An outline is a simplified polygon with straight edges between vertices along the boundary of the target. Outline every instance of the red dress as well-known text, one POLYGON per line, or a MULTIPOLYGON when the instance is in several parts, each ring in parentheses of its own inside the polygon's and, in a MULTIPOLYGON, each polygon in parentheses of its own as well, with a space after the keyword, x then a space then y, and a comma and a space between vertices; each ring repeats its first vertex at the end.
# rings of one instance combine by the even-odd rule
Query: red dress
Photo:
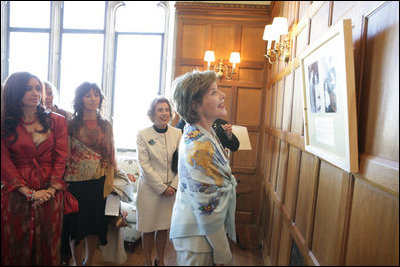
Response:
POLYGON ((16 190, 21 186, 25 185, 36 190, 44 189, 53 184, 61 184, 64 191, 66 187, 63 178, 68 153, 67 132, 67 126, 65 118, 57 114, 51 113, 50 136, 36 147, 33 141, 32 136, 21 123, 17 126, 18 138, 15 143, 10 144, 1 138, 1 259, 1 265, 60 265, 60 241, 63 212, 63 191, 56 190, 55 197, 34 209, 23 194, 16 190))

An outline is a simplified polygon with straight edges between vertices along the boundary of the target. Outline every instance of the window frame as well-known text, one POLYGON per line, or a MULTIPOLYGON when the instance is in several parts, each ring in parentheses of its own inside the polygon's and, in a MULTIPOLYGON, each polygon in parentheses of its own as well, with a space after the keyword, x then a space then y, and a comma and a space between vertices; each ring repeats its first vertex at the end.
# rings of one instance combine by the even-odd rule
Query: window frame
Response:
MULTIPOLYGON (((88 30, 76 29, 63 29, 64 1, 50 1, 50 29, 36 28, 20 28, 21 31, 25 30, 31 32, 44 32, 49 33, 49 42, 47 80, 56 85, 57 89, 57 95, 60 96, 61 68, 62 40, 63 33, 104 33, 103 57, 102 74, 102 82, 101 86, 108 101, 104 102, 103 114, 105 118, 113 122, 112 118, 114 107, 115 76, 116 72, 115 65, 117 42, 117 36, 127 32, 116 32, 115 25, 115 20, 118 8, 124 5, 124 1, 105 1, 104 29, 100 30, 86 29, 88 30)), ((173 34, 172 35, 170 14, 173 10, 174 1, 159 1, 158 4, 165 9, 165 24, 163 33, 150 33, 153 35, 162 35, 162 48, 160 62, 160 76, 159 95, 165 95, 167 91, 165 86, 170 83, 169 79, 172 79, 171 71, 174 67, 172 63, 167 64, 168 52, 172 43, 173 34)), ((10 12, 10 1, 1 1, 1 83, 3 84, 9 74, 9 51, 10 31, 19 31, 19 27, 10 27, 10 22, 9 18, 10 12)), ((136 34, 146 34, 141 31, 136 34)), ((125 151, 122 148, 117 150, 125 151)), ((133 149, 125 149, 131 151, 133 149)))

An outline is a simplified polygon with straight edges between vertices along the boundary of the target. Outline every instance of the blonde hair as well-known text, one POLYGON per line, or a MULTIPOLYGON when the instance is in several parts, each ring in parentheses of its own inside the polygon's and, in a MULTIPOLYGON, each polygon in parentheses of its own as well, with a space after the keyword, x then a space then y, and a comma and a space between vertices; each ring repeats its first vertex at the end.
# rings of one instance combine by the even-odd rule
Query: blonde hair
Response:
POLYGON ((198 122, 200 118, 196 111, 193 108, 193 103, 201 104, 204 96, 212 84, 217 81, 217 74, 213 71, 199 71, 195 70, 192 72, 188 72, 182 75, 175 79, 173 83, 172 88, 174 92, 173 97, 175 108, 180 117, 184 119, 188 123, 194 123, 198 122))

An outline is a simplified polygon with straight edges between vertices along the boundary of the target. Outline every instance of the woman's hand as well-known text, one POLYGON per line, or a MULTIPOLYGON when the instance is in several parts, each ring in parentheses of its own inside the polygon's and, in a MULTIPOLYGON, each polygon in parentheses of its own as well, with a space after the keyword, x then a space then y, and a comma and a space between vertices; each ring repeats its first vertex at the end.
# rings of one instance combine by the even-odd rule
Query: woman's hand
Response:
POLYGON ((225 131, 226 134, 229 139, 233 138, 232 137, 232 126, 229 124, 223 124, 225 125, 221 125, 221 126, 225 131))
POLYGON ((167 197, 173 196, 175 194, 175 190, 170 186, 168 186, 168 188, 161 194, 167 197))
POLYGON ((35 207, 39 206, 49 200, 55 195, 51 194, 51 190, 50 192, 49 189, 45 189, 47 190, 41 190, 35 191, 35 193, 33 195, 33 200, 32 198, 33 203, 32 206, 35 207))

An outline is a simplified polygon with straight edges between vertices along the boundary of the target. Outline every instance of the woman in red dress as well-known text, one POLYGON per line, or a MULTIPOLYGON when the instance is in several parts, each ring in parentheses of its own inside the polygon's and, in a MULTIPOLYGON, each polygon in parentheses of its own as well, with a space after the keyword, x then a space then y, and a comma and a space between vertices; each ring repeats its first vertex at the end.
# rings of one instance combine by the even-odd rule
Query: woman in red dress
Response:
POLYGON ((67 137, 67 126, 65 118, 57 114, 45 110, 43 103, 44 89, 40 80, 35 76, 27 72, 18 72, 9 76, 5 83, 2 94, 1 129, 1 265, 60 265, 60 243, 63 209, 63 191, 66 187, 63 177, 68 154, 67 137))

